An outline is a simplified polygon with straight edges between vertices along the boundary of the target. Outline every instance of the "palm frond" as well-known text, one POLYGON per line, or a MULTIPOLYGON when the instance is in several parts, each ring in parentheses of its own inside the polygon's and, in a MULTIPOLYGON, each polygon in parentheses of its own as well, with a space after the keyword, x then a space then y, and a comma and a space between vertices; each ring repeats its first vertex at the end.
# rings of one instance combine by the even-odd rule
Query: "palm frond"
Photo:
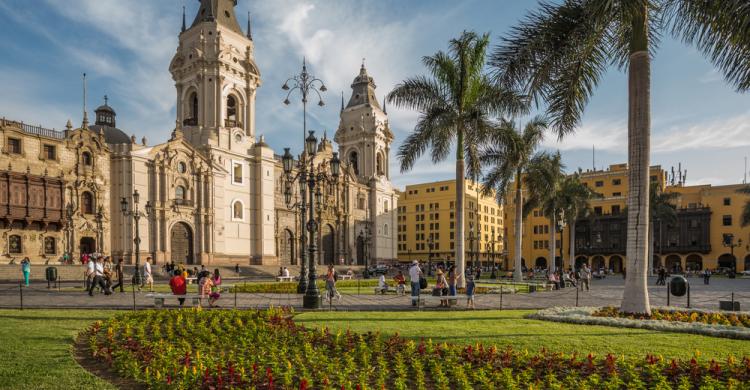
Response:
POLYGON ((725 80, 740 92, 750 91, 750 4, 745 0, 723 0, 719 1, 699 0, 664 0, 664 6, 665 18, 670 25, 672 34, 686 43, 694 45, 700 51, 723 73, 725 80))
POLYGON ((399 84, 388 94, 387 98, 388 102, 400 108, 405 108, 420 111, 426 111, 436 106, 447 107, 451 107, 445 87, 435 81, 422 76, 417 76, 406 80, 399 84))

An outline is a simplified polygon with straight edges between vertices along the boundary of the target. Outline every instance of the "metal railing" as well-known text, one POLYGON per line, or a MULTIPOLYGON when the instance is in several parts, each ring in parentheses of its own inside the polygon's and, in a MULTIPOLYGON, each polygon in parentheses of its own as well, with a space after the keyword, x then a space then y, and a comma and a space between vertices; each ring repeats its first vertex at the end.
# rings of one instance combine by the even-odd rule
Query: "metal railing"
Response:
POLYGON ((2 126, 11 126, 16 127, 20 129, 24 132, 30 134, 51 138, 58 139, 64 139, 64 132, 58 131, 53 129, 49 129, 39 126, 35 126, 23 123, 24 122, 15 121, 2 118, 1 122, 2 126))

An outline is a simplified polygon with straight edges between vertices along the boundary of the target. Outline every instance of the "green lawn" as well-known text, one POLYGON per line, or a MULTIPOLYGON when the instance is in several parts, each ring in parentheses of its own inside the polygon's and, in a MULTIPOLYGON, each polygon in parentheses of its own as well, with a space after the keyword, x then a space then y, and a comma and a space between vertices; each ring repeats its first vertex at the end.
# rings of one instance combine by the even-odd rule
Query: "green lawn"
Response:
POLYGON ((750 342, 702 336, 634 329, 568 324, 524 319, 523 315, 532 312, 520 310, 466 312, 468 311, 380 312, 313 312, 297 314, 295 321, 310 327, 329 327, 333 329, 350 329, 356 332, 378 331, 384 334, 398 333, 402 336, 417 339, 425 338, 438 342, 467 343, 479 342, 501 346, 512 345, 514 349, 526 349, 536 352, 542 348, 555 351, 604 354, 609 353, 639 357, 651 353, 671 357, 691 358, 698 351, 701 359, 725 359, 732 353, 735 357, 750 356, 750 342))
POLYGON ((0 379, 0 389, 80 389, 84 388, 113 389, 113 386, 91 374, 78 365, 72 356, 72 344, 78 331, 86 327, 95 320, 107 318, 114 312, 78 310, 0 310, 0 379))

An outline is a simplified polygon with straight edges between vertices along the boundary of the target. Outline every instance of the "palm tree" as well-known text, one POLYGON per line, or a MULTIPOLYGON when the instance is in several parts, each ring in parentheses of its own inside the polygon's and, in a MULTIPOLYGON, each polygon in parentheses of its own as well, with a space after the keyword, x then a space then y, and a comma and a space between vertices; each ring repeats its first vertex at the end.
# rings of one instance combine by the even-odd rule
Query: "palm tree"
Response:
POLYGON ((560 185, 559 198, 560 209, 565 222, 569 229, 569 260, 571 265, 575 266, 575 236, 577 220, 581 218, 588 218, 591 214, 590 200, 598 198, 602 198, 602 195, 593 191, 581 181, 578 173, 573 174, 565 177, 560 185))
POLYGON ((559 152, 555 154, 543 153, 536 154, 530 162, 525 179, 526 187, 529 195, 523 205, 524 216, 528 216, 529 211, 538 208, 549 221, 549 230, 550 238, 548 268, 550 273, 555 272, 556 244, 556 236, 557 220, 561 213, 561 186, 565 176, 564 169, 559 152))
POLYGON ((524 91, 535 101, 544 100, 551 125, 560 137, 573 132, 579 123, 587 102, 607 67, 612 64, 627 70, 629 79, 628 138, 629 187, 628 204, 627 278, 620 311, 632 313, 650 313, 647 285, 647 245, 649 222, 650 88, 650 59, 656 48, 655 43, 662 32, 667 32, 686 43, 694 45, 723 72, 725 80, 742 92, 750 89, 750 9, 744 0, 707 1, 703 0, 565 0, 558 3, 544 3, 517 25, 492 54, 490 64, 494 67, 497 81, 504 86, 524 91))
MULTIPOLYGON (((680 197, 680 194, 675 192, 666 192, 662 190, 661 186, 650 186, 650 198, 649 202, 650 208, 649 247, 648 260, 649 268, 649 272, 653 273, 654 241, 653 235, 655 223, 659 223, 660 231, 660 235, 663 234, 663 228, 664 224, 668 225, 675 225, 677 222, 677 217, 676 208, 674 204, 675 200, 680 197)), ((659 236, 660 248, 663 242, 659 236)))
MULTIPOLYGON (((491 82, 484 70, 486 51, 489 44, 489 34, 479 36, 473 32, 464 31, 460 37, 450 41, 448 53, 440 51, 433 55, 424 57, 422 61, 432 77, 418 76, 407 79, 397 85, 387 98, 389 102, 399 107, 412 109, 421 112, 414 130, 399 148, 398 155, 402 172, 410 170, 421 155, 430 147, 432 161, 436 163, 447 158, 453 144, 456 143, 456 219, 455 256, 458 275, 464 276, 465 260, 464 242, 465 230, 464 222, 465 218, 464 199, 465 173, 474 178, 479 175, 477 158, 478 148, 491 129, 491 119, 496 116, 522 112, 527 105, 526 100, 513 92, 501 89, 491 82), (468 165, 464 161, 465 155, 468 159, 468 165)), ((459 278, 460 288, 465 281, 459 278)))
POLYGON ((486 145, 482 147, 480 154, 480 161, 483 167, 487 167, 487 171, 483 179, 483 189, 487 194, 495 189, 499 202, 504 199, 511 181, 515 183, 515 194, 514 199, 515 209, 514 232, 514 281, 523 281, 522 268, 522 235, 523 209, 522 180, 526 175, 531 162, 536 156, 534 151, 541 145, 547 125, 545 118, 538 116, 531 119, 522 130, 516 128, 515 122, 503 119, 490 136, 486 145))

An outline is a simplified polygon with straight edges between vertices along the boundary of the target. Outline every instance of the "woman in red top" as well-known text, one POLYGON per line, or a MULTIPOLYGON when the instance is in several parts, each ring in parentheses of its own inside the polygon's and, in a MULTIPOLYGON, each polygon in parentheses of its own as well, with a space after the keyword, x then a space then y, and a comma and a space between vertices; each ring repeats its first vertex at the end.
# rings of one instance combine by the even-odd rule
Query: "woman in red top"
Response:
MULTIPOLYGON (((171 290, 174 295, 186 295, 187 287, 186 282, 180 271, 176 270, 173 277, 171 278, 169 283, 171 290)), ((178 298, 179 304, 181 307, 184 304, 185 298, 178 298)))

